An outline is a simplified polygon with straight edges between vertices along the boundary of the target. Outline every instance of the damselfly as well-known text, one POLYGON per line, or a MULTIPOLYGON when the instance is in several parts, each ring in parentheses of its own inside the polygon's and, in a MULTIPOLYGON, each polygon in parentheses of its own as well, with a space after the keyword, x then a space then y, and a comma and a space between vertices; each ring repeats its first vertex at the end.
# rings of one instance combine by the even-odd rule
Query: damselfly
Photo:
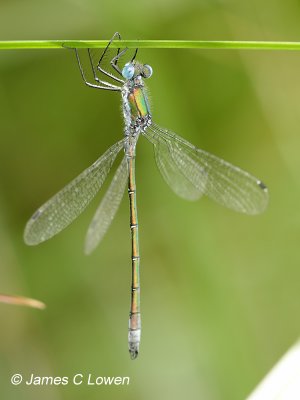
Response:
POLYGON ((135 171, 136 143, 141 134, 153 144, 157 165, 163 177, 176 194, 188 200, 197 200, 204 194, 223 205, 236 211, 248 214, 258 214, 264 210, 268 201, 268 192, 266 187, 261 181, 242 170, 217 157, 197 148, 176 134, 155 124, 152 120, 144 80, 152 76, 152 68, 148 65, 136 61, 137 49, 130 61, 122 67, 118 64, 128 49, 118 49, 110 61, 110 70, 103 67, 104 59, 113 40, 120 40, 120 36, 117 32, 108 44, 101 57, 95 63, 90 49, 87 50, 93 78, 92 83, 88 81, 77 50, 76 55, 81 75, 86 85, 93 88, 120 92, 122 100, 122 107, 125 126, 123 139, 111 146, 100 158, 36 211, 26 225, 24 238, 27 245, 35 245, 49 239, 66 227, 85 209, 102 185, 118 153, 123 149, 124 156, 101 203, 96 212, 88 229, 85 244, 85 253, 91 253, 103 237, 115 215, 121 201, 127 182, 130 208, 130 221, 132 252, 132 279, 128 339, 129 350, 132 360, 138 356, 141 333, 140 293, 140 255, 139 250, 135 171))

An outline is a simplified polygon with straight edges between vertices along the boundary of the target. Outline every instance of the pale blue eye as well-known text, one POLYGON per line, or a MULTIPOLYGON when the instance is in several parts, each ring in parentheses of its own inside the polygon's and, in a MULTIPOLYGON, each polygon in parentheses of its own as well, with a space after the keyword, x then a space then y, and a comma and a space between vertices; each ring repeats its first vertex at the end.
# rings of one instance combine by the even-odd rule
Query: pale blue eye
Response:
POLYGON ((130 63, 126 63, 122 71, 122 76, 126 79, 131 79, 134 75, 135 70, 133 65, 130 63))
POLYGON ((142 76, 145 78, 150 78, 152 76, 153 70, 151 66, 147 64, 144 64, 142 71, 142 76))

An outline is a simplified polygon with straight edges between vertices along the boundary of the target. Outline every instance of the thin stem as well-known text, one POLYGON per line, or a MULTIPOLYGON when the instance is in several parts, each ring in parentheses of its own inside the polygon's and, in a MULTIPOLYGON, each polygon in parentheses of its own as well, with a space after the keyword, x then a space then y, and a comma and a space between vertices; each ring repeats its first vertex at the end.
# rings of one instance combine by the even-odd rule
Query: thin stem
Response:
MULTIPOLYGON (((114 41, 110 46, 114 48, 120 47, 137 48, 149 48, 156 49, 160 48, 169 49, 229 49, 252 50, 300 50, 300 42, 264 41, 207 41, 197 40, 193 41, 189 40, 121 40, 119 41, 114 41)), ((35 41, 0 41, 0 50, 33 49, 50 49, 73 48, 104 48, 107 46, 108 40, 37 40, 35 41)))
POLYGON ((39 309, 43 309, 47 306, 44 303, 38 300, 21 296, 16 296, 4 294, 0 294, 0 303, 4 303, 16 305, 26 306, 39 309))

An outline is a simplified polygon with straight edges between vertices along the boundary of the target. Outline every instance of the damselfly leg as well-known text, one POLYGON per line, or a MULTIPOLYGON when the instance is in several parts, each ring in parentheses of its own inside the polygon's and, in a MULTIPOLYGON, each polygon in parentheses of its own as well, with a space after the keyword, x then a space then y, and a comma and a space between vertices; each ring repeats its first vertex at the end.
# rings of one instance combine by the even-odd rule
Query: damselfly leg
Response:
MULTIPOLYGON (((113 74, 102 67, 102 66, 104 59, 108 52, 110 46, 113 41, 117 40, 121 40, 121 35, 117 32, 116 32, 111 39, 102 54, 98 62, 97 66, 97 70, 98 70, 105 75, 114 80, 122 84, 124 84, 124 80, 117 77, 113 74)), ((117 54, 110 61, 110 63, 111 67, 121 75, 122 75, 120 70, 117 65, 117 62, 120 56, 120 48, 117 48, 117 54)), ((121 51, 122 55, 127 51, 127 48, 121 51)))
POLYGON ((80 58, 79 54, 78 49, 75 49, 76 58, 77 60, 81 75, 84 82, 87 86, 94 88, 106 90, 116 91, 120 91, 120 87, 113 85, 108 82, 101 80, 96 76, 89 51, 88 50, 89 58, 91 63, 95 81, 98 83, 96 84, 92 83, 87 80, 80 58))

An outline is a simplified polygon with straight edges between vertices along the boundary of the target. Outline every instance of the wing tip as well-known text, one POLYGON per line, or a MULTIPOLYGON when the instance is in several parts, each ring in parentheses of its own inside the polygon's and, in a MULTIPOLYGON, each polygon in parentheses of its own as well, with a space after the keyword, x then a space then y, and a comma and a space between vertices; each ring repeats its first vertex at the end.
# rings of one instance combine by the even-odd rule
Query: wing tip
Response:
POLYGON ((41 237, 37 239, 35 236, 31 231, 31 220, 29 220, 25 228, 23 236, 24 243, 29 246, 34 246, 39 244, 43 242, 48 239, 45 237, 41 237))

